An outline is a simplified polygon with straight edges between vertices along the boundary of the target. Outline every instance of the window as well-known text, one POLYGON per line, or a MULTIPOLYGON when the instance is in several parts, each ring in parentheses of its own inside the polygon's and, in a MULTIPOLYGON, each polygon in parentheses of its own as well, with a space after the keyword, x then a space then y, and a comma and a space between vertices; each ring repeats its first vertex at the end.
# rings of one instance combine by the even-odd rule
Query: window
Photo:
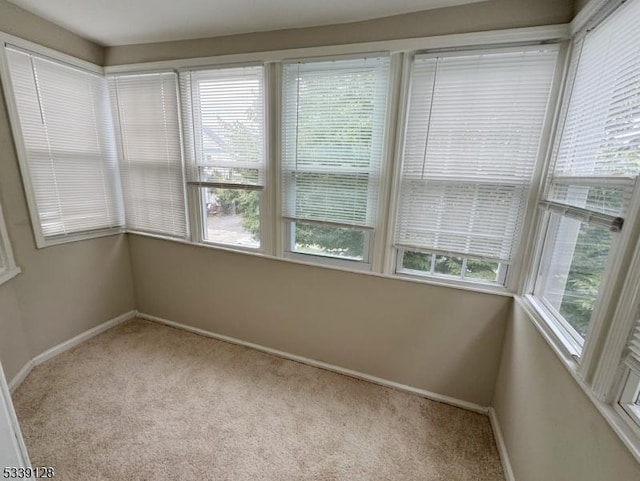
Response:
POLYGON ((616 11, 575 43, 571 73, 564 107, 559 124, 550 171, 541 207, 547 211, 542 224, 544 235, 541 258, 533 292, 557 329, 563 342, 579 355, 589 334, 596 307, 601 300, 601 287, 607 283, 609 257, 620 237, 619 232, 630 207, 637 176, 640 171, 640 98, 637 87, 640 81, 640 66, 637 53, 640 48, 640 32, 637 27, 640 16, 640 2, 631 2, 616 11))
POLYGON ((265 121, 264 67, 260 66, 185 71, 181 75, 183 103, 188 113, 185 128, 185 146, 190 160, 189 183, 196 192, 201 239, 205 242, 255 249, 261 248, 261 216, 266 174, 265 169, 266 148, 265 121))
MULTIPOLYGON (((624 385, 623 391, 619 401, 619 405, 630 419, 636 425, 640 433, 640 368, 637 364, 633 364, 634 367, 628 369, 626 381, 624 385)), ((634 362, 637 363, 637 357, 634 362)))
POLYGON ((180 129, 177 73, 172 72, 143 74, 116 75, 109 78, 112 106, 116 123, 116 137, 120 151, 120 170, 126 217, 127 230, 146 232, 184 238, 188 235, 186 217, 185 196, 180 129))
POLYGON ((16 142, 20 154, 22 171, 38 246, 119 230, 124 224, 124 217, 108 92, 106 81, 102 75, 11 46, 7 44, 5 50, 9 68, 12 96, 7 96, 14 104, 18 119, 13 124, 16 142))
POLYGON ((370 267, 372 247, 375 235, 380 188, 389 77, 389 58, 364 58, 344 60, 285 63, 283 78, 281 165, 282 212, 285 223, 285 254, 291 256, 302 255, 318 261, 331 259, 370 267))
POLYGON ((529 194, 531 180, 538 154, 558 53, 556 45, 477 52, 417 55, 413 62, 395 229, 395 246, 397 250, 397 272, 402 274, 441 276, 475 282, 505 284, 508 268, 515 259, 529 194))

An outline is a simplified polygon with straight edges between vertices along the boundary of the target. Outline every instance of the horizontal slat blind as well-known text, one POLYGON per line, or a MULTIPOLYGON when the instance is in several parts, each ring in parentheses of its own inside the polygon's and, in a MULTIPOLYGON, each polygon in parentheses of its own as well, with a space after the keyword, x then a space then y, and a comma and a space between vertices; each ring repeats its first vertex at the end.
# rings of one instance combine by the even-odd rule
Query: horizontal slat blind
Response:
POLYGON ((629 348, 629 353, 626 359, 626 364, 638 374, 640 374, 640 308, 638 312, 637 311, 638 318, 631 332, 628 348, 629 348))
POLYGON ((229 184, 264 186, 265 146, 265 115, 264 66, 241 67, 186 71, 181 73, 181 87, 183 98, 183 105, 186 110, 185 140, 187 155, 191 159, 189 181, 229 184))
POLYGON ((640 17, 640 2, 634 1, 622 6, 593 30, 586 34, 579 52, 579 60, 559 138, 554 150, 555 160, 549 191, 547 197, 551 200, 611 215, 625 215, 640 167, 640 29, 637 24, 640 17))
POLYGON ((282 191, 284 216, 293 219, 319 221, 343 225, 375 227, 383 147, 389 71, 389 58, 367 58, 343 60, 285 64, 283 78, 282 127, 282 191))
POLYGON ((116 132, 120 149, 120 169, 125 206, 127 229, 149 232, 184 238, 187 234, 184 182, 180 133, 177 74, 172 72, 146 74, 118 75, 108 78, 113 109, 116 119, 116 132))
POLYGON ((400 198, 396 227, 396 242, 398 246, 443 252, 510 263, 512 258, 524 216, 529 185, 539 149, 541 134, 557 59, 557 46, 515 49, 485 53, 462 53, 443 56, 417 55, 413 64, 401 177, 400 198))
POLYGON ((7 46, 6 50, 11 78, 26 153, 27 177, 33 191, 42 234, 45 239, 122 226, 124 218, 107 84, 102 76, 36 55, 23 50, 7 46))

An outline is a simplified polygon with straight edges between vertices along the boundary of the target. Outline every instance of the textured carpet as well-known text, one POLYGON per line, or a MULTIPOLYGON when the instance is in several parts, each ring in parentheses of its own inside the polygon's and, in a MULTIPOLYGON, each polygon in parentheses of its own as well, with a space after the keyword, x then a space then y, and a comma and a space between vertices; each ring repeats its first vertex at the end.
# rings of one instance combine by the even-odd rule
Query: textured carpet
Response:
POLYGON ((13 396, 33 466, 55 466, 57 480, 288 480, 373 480, 504 481, 488 418, 484 416, 238 346, 137 319, 114 328, 35 368, 13 396))

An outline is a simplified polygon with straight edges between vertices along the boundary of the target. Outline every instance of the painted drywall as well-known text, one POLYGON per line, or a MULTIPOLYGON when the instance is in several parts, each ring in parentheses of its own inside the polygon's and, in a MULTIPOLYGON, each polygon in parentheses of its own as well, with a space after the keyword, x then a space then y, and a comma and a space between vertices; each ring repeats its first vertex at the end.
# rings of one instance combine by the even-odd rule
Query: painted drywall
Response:
POLYGON ((7 380, 11 380, 19 371, 31 358, 31 351, 27 339, 21 312, 18 303, 13 284, 14 283, 8 282, 0 286, 0 362, 4 370, 4 375, 7 380))
MULTIPOLYGON (((123 235, 72 243, 43 249, 36 249, 4 99, 0 96, 0 199, 17 263, 22 270, 21 274, 0 287, 0 355, 9 379, 32 357, 98 324, 135 308, 133 285, 127 238, 123 235)), ((0 0, 0 30, 100 64, 103 52, 101 48, 4 1, 0 0)))
POLYGON ((640 477, 640 466, 614 432, 536 329, 528 315, 519 304, 514 303, 513 314, 506 331, 504 347, 493 403, 503 434, 514 472, 517 481, 559 480, 566 481, 637 481, 640 477))
POLYGON ((129 235, 139 311, 196 327, 426 390, 486 406, 491 402, 505 325, 512 300, 508 297, 467 291, 304 265, 134 235, 129 235))
POLYGON ((188 58, 285 49, 431 36, 449 34, 567 23, 571 20, 573 11, 573 0, 488 0, 480 3, 424 11, 359 22, 336 25, 217 37, 202 39, 111 47, 106 49, 105 65, 112 65, 182 58, 188 58))

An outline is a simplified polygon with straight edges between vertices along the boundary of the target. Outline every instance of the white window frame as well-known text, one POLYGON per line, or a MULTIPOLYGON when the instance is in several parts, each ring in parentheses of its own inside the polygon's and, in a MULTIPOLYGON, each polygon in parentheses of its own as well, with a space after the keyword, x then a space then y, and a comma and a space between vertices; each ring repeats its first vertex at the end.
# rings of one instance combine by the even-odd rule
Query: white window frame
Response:
POLYGON ((627 368, 621 383, 621 392, 617 401, 614 407, 618 413, 628 424, 638 437, 640 437, 640 375, 627 368))
MULTIPOLYGON (((307 263, 315 263, 323 265, 342 267, 358 270, 369 271, 372 267, 375 242, 375 234, 374 229, 358 227, 353 227, 354 230, 359 230, 363 232, 364 241, 363 260, 345 258, 317 253, 313 254, 292 250, 295 243, 295 237, 294 226, 297 221, 283 218, 283 257, 296 260, 307 263)), ((346 226, 322 222, 303 222, 299 221, 300 223, 321 225, 323 226, 341 228, 351 228, 346 226)))
MULTIPOLYGON (((281 202, 282 183, 278 174, 277 192, 278 202, 277 216, 279 220, 279 241, 276 256, 308 264, 315 264, 357 271, 379 272, 383 263, 384 251, 378 247, 383 244, 386 230, 386 221, 388 214, 389 194, 389 178, 392 171, 393 143, 398 105, 399 100, 396 95, 401 74, 402 62, 401 54, 388 52, 378 54, 388 56, 390 60, 384 121, 381 155, 380 176, 375 227, 351 226, 328 222, 312 221, 297 221, 301 223, 310 223, 332 227, 362 230, 364 237, 363 260, 344 258, 329 255, 304 253, 294 250, 295 238, 293 227, 295 220, 284 217, 281 202)), ((283 77, 282 68, 284 61, 324 61, 354 59, 373 55, 370 53, 364 52, 354 54, 305 56, 296 58, 284 58, 279 62, 276 87, 278 92, 277 117, 278 118, 276 138, 278 147, 277 155, 280 159, 283 134, 281 126, 283 77)))
MULTIPOLYGON (((188 213, 192 237, 185 242, 208 247, 252 254, 304 264, 312 264, 353 272, 364 272, 354 266, 355 262, 339 259, 333 264, 329 258, 310 259, 304 254, 285 256, 286 227, 281 216, 281 182, 278 165, 280 142, 282 63, 294 59, 322 59, 369 56, 373 52, 390 52, 391 60, 387 114, 388 126, 383 154, 386 158, 381 171, 382 184, 379 197, 378 221, 375 227, 376 239, 371 248, 371 267, 364 271, 374 275, 466 290, 511 297, 516 290, 517 277, 514 273, 521 263, 519 259, 510 268, 510 280, 507 287, 426 276, 412 277, 395 274, 396 258, 392 247, 394 215, 397 195, 396 183, 403 132, 408 84, 407 67, 414 52, 437 49, 472 49, 479 45, 488 48, 552 41, 564 43, 569 39, 569 26, 565 24, 419 38, 271 51, 110 66, 105 67, 106 73, 157 71, 165 69, 188 70, 204 68, 226 67, 260 63, 265 65, 267 76, 265 85, 267 109, 266 130, 268 143, 266 173, 267 184, 263 195, 267 208, 262 212, 263 220, 261 234, 265 236, 261 252, 247 251, 237 246, 206 244, 199 238, 199 215, 194 207, 199 200, 194 197, 193 188, 188 189, 188 213)), ((536 211, 532 201, 536 195, 535 189, 531 189, 528 216, 536 211)), ((538 164, 531 184, 537 185, 542 169, 538 164)), ((560 80, 555 79, 551 98, 557 97, 560 80)), ((549 135, 552 130, 550 125, 545 125, 544 136, 549 135)), ((163 237, 151 234, 138 233, 152 237, 163 237)), ((176 242, 181 240, 167 239, 176 242)))
MULTIPOLYGON (((271 118, 273 101, 271 92, 275 74, 269 64, 257 61, 247 62, 213 63, 180 68, 177 73, 185 71, 211 70, 258 66, 263 67, 264 95, 264 150, 265 154, 264 169, 264 185, 260 186, 248 184, 229 184, 192 181, 185 175, 187 203, 186 201, 187 218, 190 234, 189 238, 190 242, 207 246, 249 253, 268 255, 273 252, 273 233, 271 217, 272 205, 272 190, 273 158, 271 134, 273 119, 271 118), (208 187, 241 190, 251 190, 259 192, 260 230, 260 247, 253 247, 217 242, 206 239, 205 231, 206 227, 206 204, 204 200, 204 189, 208 187)), ((191 121, 186 114, 187 108, 182 102, 184 97, 180 81, 178 86, 180 103, 181 133, 184 163, 192 162, 184 153, 184 143, 194 140, 188 138, 185 123, 191 121)), ((185 170, 196 169, 195 165, 189 165, 185 170)))
POLYGON ((396 267, 395 273, 399 276, 405 276, 418 278, 428 276, 436 278, 465 283, 477 284, 482 286, 497 287, 503 287, 506 281, 509 265, 491 260, 490 262, 498 264, 498 272, 494 281, 470 278, 465 276, 467 262, 470 260, 477 260, 473 258, 451 254, 446 254, 435 251, 410 249, 408 248, 396 247, 396 267), (461 275, 457 276, 435 273, 435 258, 439 255, 445 255, 462 259, 461 275), (404 255, 406 251, 413 252, 417 252, 432 256, 430 272, 406 268, 403 265, 404 255))
POLYGON ((103 76, 105 75, 105 69, 97 65, 14 36, 0 31, 0 77, 2 85, 21 173, 34 236, 37 248, 42 248, 72 242, 108 236, 121 234, 126 232, 126 226, 101 229, 77 233, 46 239, 43 234, 39 220, 40 218, 28 166, 27 155, 19 120, 19 116, 11 82, 9 66, 4 44, 9 44, 75 67, 103 76))
MULTIPOLYGON (((544 198, 546 182, 541 180, 536 202, 532 202, 533 209, 537 211, 531 225, 529 255, 521 276, 519 292, 525 297, 526 301, 536 312, 539 323, 539 327, 552 337, 554 347, 576 362, 575 369, 579 376, 586 379, 590 378, 597 369, 599 351, 603 344, 614 312, 627 268, 631 259, 640 223, 640 182, 636 182, 636 187, 629 206, 622 231, 614 236, 603 274, 600 288, 586 337, 583 341, 578 334, 558 312, 535 293, 539 277, 544 270, 542 266, 545 261, 543 257, 551 215, 549 211, 541 211, 539 204, 544 198)), ((564 101, 569 99, 571 94, 571 84, 574 77, 570 71, 571 56, 576 54, 574 46, 587 31, 609 15, 621 2, 617 0, 606 2, 592 0, 598 4, 599 9, 590 9, 592 18, 588 21, 582 18, 578 19, 582 26, 572 40, 570 51, 565 60, 564 73, 562 81, 562 91, 558 98, 554 122, 554 130, 549 139, 547 152, 542 179, 548 179, 552 161, 553 147, 558 135, 558 125, 563 119, 563 111, 564 101)))
MULTIPOLYGON (((559 45, 558 57, 547 105, 547 112, 541 132, 538 152, 534 167, 519 241, 514 252, 514 261, 511 265, 503 267, 496 283, 434 275, 402 269, 402 249, 394 246, 395 226, 398 214, 403 151, 407 125, 412 64, 416 53, 429 53, 432 49, 419 49, 405 54, 402 69, 396 126, 396 139, 394 156, 392 166, 393 170, 391 193, 389 202, 390 208, 386 236, 383 271, 386 275, 416 279, 439 285, 446 285, 502 294, 518 294, 527 265, 526 257, 528 240, 533 232, 531 228, 537 213, 538 192, 545 174, 545 165, 551 150, 550 146, 553 136, 556 119, 562 99, 565 67, 568 57, 568 38, 559 37, 556 41, 559 45)), ((444 47, 438 49, 439 53, 450 51, 457 52, 500 51, 511 46, 514 42, 494 43, 479 43, 480 48, 476 48, 472 45, 444 47)), ((542 40, 533 39, 517 44, 523 46, 541 44, 542 40)))

